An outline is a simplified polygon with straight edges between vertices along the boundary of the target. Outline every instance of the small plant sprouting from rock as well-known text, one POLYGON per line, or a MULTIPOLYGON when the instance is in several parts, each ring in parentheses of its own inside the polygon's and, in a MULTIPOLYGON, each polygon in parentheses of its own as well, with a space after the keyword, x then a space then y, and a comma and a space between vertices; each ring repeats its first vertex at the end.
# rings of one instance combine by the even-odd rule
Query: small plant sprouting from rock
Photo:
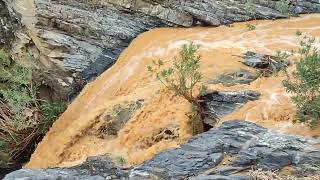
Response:
POLYGON ((252 31, 256 29, 256 26, 249 23, 246 23, 246 28, 250 31, 252 31))
POLYGON ((121 156, 119 156, 115 158, 115 161, 118 165, 123 166, 127 165, 128 161, 127 163, 127 159, 121 156))
POLYGON ((48 130, 54 120, 66 109, 65 105, 59 104, 52 104, 38 99, 37 96, 38 87, 32 80, 33 72, 36 66, 33 59, 30 57, 20 61, 12 59, 4 50, 0 50, 0 154, 5 155, 6 159, 2 159, 0 163, 0 168, 16 161, 25 161, 29 157, 34 149, 36 144, 48 130))
POLYGON ((281 1, 277 1, 275 5, 275 9, 279 11, 282 15, 287 16, 289 16, 289 12, 290 4, 289 6, 290 1, 288 0, 279 0, 281 1))
POLYGON ((185 99, 192 104, 192 112, 188 116, 191 121, 193 129, 193 133, 197 133, 196 126, 198 124, 202 124, 202 120, 204 115, 204 111, 203 108, 199 102, 198 97, 204 94, 206 90, 205 86, 201 84, 202 76, 200 70, 200 64, 201 56, 196 54, 200 47, 192 43, 188 45, 184 45, 180 52, 180 56, 175 58, 174 64, 169 69, 164 69, 157 73, 155 68, 161 68, 164 64, 163 60, 154 61, 152 66, 148 66, 148 71, 152 73, 156 73, 157 79, 168 89, 174 92, 176 96, 181 96, 185 99), (199 95, 195 95, 196 92, 199 95))
POLYGON ((287 91, 293 95, 291 99, 297 108, 297 121, 309 124, 311 127, 315 128, 318 124, 320 120, 320 67, 320 53, 319 49, 315 48, 313 45, 315 41, 315 38, 310 38, 304 37, 300 44, 301 46, 299 50, 300 58, 293 73, 291 78, 288 74, 288 79, 284 81, 283 84, 287 91))

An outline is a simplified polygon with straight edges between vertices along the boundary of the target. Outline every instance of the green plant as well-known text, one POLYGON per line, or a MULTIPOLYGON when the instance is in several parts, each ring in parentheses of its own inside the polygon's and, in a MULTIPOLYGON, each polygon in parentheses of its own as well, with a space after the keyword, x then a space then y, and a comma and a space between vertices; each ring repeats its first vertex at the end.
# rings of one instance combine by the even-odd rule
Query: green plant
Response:
POLYGON ((291 77, 288 76, 287 80, 284 81, 283 84, 287 91, 293 95, 291 99, 297 108, 297 120, 308 124, 312 127, 315 128, 319 122, 320 118, 320 67, 320 51, 313 46, 315 39, 313 38, 308 38, 304 37, 300 44, 301 46, 299 50, 300 57, 300 61, 296 65, 296 67, 291 77))
POLYGON ((65 110, 67 107, 68 106, 64 103, 51 103, 45 102, 41 105, 41 109, 42 113, 47 120, 51 122, 52 122, 58 118, 60 114, 62 114, 65 110))
POLYGON ((281 1, 277 1, 275 5, 275 9, 279 11, 282 15, 287 16, 289 16, 289 12, 290 4, 289 6, 290 1, 288 0, 279 0, 281 1))
POLYGON ((52 124, 54 119, 55 119, 64 111, 65 106, 54 104, 50 104, 37 98, 37 93, 38 89, 36 84, 32 80, 33 71, 35 70, 36 66, 33 59, 30 56, 22 61, 14 60, 4 51, 0 49, 0 154, 6 154, 7 159, 1 161, 1 164, 7 164, 17 160, 18 161, 29 157, 34 149, 36 144, 47 131, 52 124))
POLYGON ((246 14, 251 16, 255 16, 256 12, 256 7, 254 3, 254 0, 247 0, 245 4, 245 8, 246 14))
POLYGON ((302 34, 303 33, 299 30, 296 31, 296 36, 301 36, 302 34))
POLYGON ((115 162, 121 166, 124 166, 128 163, 126 158, 122 157, 123 156, 119 156, 115 158, 115 162))
POLYGON ((246 23, 246 28, 250 31, 257 29, 256 28, 256 26, 249 23, 246 23))
MULTIPOLYGON (((195 55, 200 47, 192 43, 188 45, 184 45, 180 53, 179 59, 176 56, 174 61, 173 66, 167 69, 163 69, 156 74, 157 79, 168 89, 174 92, 177 96, 181 96, 183 97, 192 104, 192 112, 188 116, 191 121, 192 121, 194 133, 195 133, 195 124, 201 122, 203 118, 203 109, 201 105, 198 100, 198 95, 203 95, 206 90, 205 86, 201 84, 202 75, 200 71, 200 62, 201 56, 195 55), (199 93, 195 94, 197 89, 198 89, 199 93)), ((165 64, 162 60, 152 62, 154 66, 147 66, 150 73, 155 73, 157 67, 160 68, 165 64)))

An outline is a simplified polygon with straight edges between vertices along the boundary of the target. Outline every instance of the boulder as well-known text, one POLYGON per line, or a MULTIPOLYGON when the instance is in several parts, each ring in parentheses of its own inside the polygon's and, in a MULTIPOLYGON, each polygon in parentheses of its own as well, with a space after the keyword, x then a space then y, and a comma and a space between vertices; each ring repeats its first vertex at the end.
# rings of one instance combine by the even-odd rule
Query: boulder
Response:
POLYGON ((204 120, 204 123, 212 127, 214 127, 217 122, 217 120, 229 114, 230 114, 250 101, 258 100, 260 96, 260 93, 255 91, 249 90, 245 90, 243 91, 217 91, 208 93, 200 98, 201 103, 206 113, 206 116, 204 120))
POLYGON ((246 53, 244 59, 245 59, 244 64, 251 67, 259 69, 263 71, 267 71, 267 73, 271 73, 280 71, 280 70, 285 68, 290 65, 289 61, 280 57, 279 57, 252 52, 251 53, 250 51, 246 53))
POLYGON ((210 81, 207 83, 214 84, 222 84, 225 86, 233 86, 237 84, 249 84, 258 78, 258 74, 244 69, 242 69, 232 72, 227 72, 220 75, 215 79, 211 81, 210 81))

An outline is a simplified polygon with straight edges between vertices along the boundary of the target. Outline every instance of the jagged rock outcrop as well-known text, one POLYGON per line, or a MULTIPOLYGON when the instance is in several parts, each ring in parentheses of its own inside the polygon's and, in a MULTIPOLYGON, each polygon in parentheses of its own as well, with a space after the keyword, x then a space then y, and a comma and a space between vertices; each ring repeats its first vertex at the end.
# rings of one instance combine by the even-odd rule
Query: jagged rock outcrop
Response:
POLYGON ((2 1, 0 1, 0 48, 2 48, 10 45, 12 40, 13 40, 14 36, 13 30, 18 28, 18 23, 14 18, 10 16, 9 12, 4 2, 2 1))
POLYGON ((115 166, 107 157, 101 157, 91 158, 83 165, 70 168, 38 170, 23 169, 12 173, 6 176, 5 180, 12 180, 21 178, 39 180, 50 179, 54 180, 59 179, 131 179, 135 180, 150 179, 193 179, 197 180, 204 179, 251 179, 245 172, 252 168, 260 168, 263 170, 280 170, 285 167, 292 167, 292 175, 299 178, 311 176, 320 176, 320 171, 316 168, 316 164, 320 162, 320 138, 308 138, 300 136, 294 136, 281 134, 264 128, 249 122, 236 120, 224 123, 221 127, 212 129, 209 131, 194 137, 187 143, 176 149, 172 149, 164 151, 139 166, 127 169, 122 169, 115 166), (242 172, 242 174, 237 173, 242 172))
POLYGON ((202 121, 204 121, 204 124, 211 126, 209 127, 213 127, 217 124, 217 119, 219 119, 233 112, 244 105, 245 104, 250 101, 258 100, 261 94, 258 92, 250 90, 245 90, 243 91, 217 91, 209 93, 208 93, 200 98, 201 102, 202 107, 203 106, 206 113, 206 118, 202 121))
MULTIPOLYGON (((176 26, 190 27, 197 24, 215 26, 253 19, 271 19, 284 17, 276 7, 277 1, 257 1, 254 5, 255 13, 248 15, 245 10, 246 8, 244 0, 239 0, 235 1, 231 0, 220 1, 210 0, 181 0, 177 1, 169 0, 154 1, 144 0, 125 0, 121 1, 115 0, 92 1, 74 0, 4 0, 13 17, 15 17, 24 27, 23 33, 18 33, 17 39, 25 38, 29 37, 30 41, 24 41, 18 40, 20 49, 30 48, 29 44, 32 41, 39 52, 39 59, 48 73, 45 77, 50 82, 44 82, 48 87, 53 89, 57 92, 61 91, 60 97, 71 98, 73 94, 81 89, 84 84, 100 74, 114 63, 124 48, 139 34, 155 27, 176 26)), ((299 13, 320 12, 320 5, 319 1, 310 0, 300 1, 292 0, 290 3, 290 11, 293 13, 299 13)))
POLYGON ((222 84, 225 86, 233 86, 239 84, 249 84, 258 78, 258 73, 249 71, 244 69, 240 69, 238 70, 224 73, 220 75, 215 79, 208 82, 210 84, 222 84))

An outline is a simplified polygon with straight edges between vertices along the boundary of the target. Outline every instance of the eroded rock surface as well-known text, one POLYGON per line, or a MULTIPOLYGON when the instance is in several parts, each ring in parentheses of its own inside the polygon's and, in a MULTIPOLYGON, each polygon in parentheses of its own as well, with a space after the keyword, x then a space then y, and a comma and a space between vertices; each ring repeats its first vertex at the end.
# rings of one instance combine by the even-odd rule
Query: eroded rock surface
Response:
POLYGON ((16 20, 11 16, 10 15, 8 10, 5 4, 2 0, 0 0, 0 48, 4 47, 5 46, 9 46, 14 37, 14 32, 13 30, 18 28, 18 25, 16 20))
POLYGON ((315 170, 313 166, 320 162, 320 138, 308 138, 300 136, 293 136, 281 134, 269 130, 250 122, 236 120, 224 123, 221 127, 212 129, 209 131, 194 137, 187 143, 176 149, 172 149, 164 151, 139 166, 129 169, 124 170, 115 166, 107 157, 100 157, 92 158, 82 165, 66 169, 57 169, 37 170, 23 169, 12 173, 6 176, 5 180, 10 180, 22 178, 37 179, 37 180, 48 179, 140 179, 198 179, 250 179, 245 171, 252 168, 260 168, 264 170, 275 170, 290 166, 297 177, 312 176, 310 175, 320 176, 320 171, 315 170), (239 176, 238 172, 245 172, 239 176))
MULTIPOLYGON (((202 1, 181 0, 177 1, 169 0, 158 1, 136 0, 127 0, 123 1, 111 0, 98 1, 52 0, 4 0, 13 17, 19 20, 25 28, 24 34, 29 36, 39 51, 39 59, 51 73, 50 74, 57 82, 47 84, 53 88, 57 89, 61 88, 69 93, 62 92, 62 96, 70 96, 79 91, 85 83, 93 79, 114 63, 124 48, 139 34, 155 27, 177 26, 190 27, 197 24, 215 26, 253 19, 267 19, 280 18, 284 17, 276 7, 277 1, 258 1, 253 5, 256 11, 252 14, 248 15, 245 10, 246 8, 245 1, 235 1, 231 0, 221 1, 208 0, 202 1), (80 83, 75 80, 81 77, 83 78, 84 83, 80 83), (72 76, 73 73, 79 73, 81 76, 72 76)), ((320 3, 314 0, 298 1, 292 0, 290 3, 290 12, 295 13, 301 13, 320 12, 320 3)), ((17 47, 26 48, 26 44, 22 43, 17 47)), ((18 40, 22 36, 17 36, 18 40)))
POLYGON ((233 112, 245 104, 250 101, 258 100, 260 96, 260 93, 255 91, 247 90, 243 90, 245 91, 234 91, 236 92, 228 91, 218 91, 210 93, 208 93, 202 97, 201 98, 203 107, 207 114, 207 116, 204 120, 204 123, 211 126, 211 127, 215 127, 217 119, 221 118, 233 112))
POLYGON ((235 71, 231 72, 227 72, 220 75, 215 79, 208 82, 208 83, 213 84, 222 84, 225 86, 233 86, 239 84, 249 84, 258 78, 258 74, 254 72, 243 69, 242 69, 235 71))
POLYGON ((280 71, 280 70, 285 68, 290 65, 290 62, 283 57, 279 56, 279 57, 252 52, 251 53, 250 51, 246 53, 244 59, 244 64, 251 67, 259 69, 263 71, 270 71, 266 73, 272 73, 280 71))

